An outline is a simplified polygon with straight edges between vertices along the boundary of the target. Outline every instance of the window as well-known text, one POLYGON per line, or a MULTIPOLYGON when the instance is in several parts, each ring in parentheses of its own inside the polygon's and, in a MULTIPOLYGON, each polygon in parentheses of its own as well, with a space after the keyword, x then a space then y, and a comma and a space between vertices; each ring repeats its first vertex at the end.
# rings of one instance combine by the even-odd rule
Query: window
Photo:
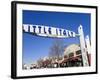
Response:
POLYGON ((77 55, 81 54, 81 50, 77 50, 79 51, 76 51, 76 55, 77 55))
POLYGON ((69 58, 74 56, 74 53, 69 53, 69 58))

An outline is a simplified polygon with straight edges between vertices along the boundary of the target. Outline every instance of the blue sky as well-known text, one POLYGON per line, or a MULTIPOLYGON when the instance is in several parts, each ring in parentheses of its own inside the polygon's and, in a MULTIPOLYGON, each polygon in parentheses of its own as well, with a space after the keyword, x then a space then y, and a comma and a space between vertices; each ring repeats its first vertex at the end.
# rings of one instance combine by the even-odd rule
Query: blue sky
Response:
MULTIPOLYGON (((85 37, 87 35, 89 35, 90 38, 90 28, 91 24, 90 26, 91 15, 86 13, 77 13, 61 12, 55 12, 39 11, 35 11, 23 10, 23 24, 34 24, 39 25, 52 26, 60 28, 62 28, 73 31, 77 33, 78 33, 78 30, 77 30, 80 24, 83 26, 84 33, 85 37)), ((26 33, 23 32, 23 63, 28 63, 28 64, 33 62, 39 59, 40 58, 44 58, 42 57, 48 56, 48 54, 53 43, 57 38, 48 38, 36 36, 26 33)), ((79 40, 77 36, 76 38, 72 38, 62 39, 62 40, 64 44, 65 45, 69 45, 75 43, 79 44, 79 40)))

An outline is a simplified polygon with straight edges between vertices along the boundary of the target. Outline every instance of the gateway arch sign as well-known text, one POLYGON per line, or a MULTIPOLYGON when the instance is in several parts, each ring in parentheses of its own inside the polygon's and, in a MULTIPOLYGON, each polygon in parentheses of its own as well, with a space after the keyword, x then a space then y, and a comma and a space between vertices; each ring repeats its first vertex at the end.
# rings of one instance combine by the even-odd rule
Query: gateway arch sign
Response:
POLYGON ((52 27, 46 26, 41 25, 43 26, 39 25, 35 25, 23 24, 23 31, 27 33, 35 34, 39 36, 50 37, 62 38, 75 37, 76 35, 76 33, 75 32, 64 29, 52 27))
MULTIPOLYGON (((86 46, 84 35, 83 28, 81 24, 78 28, 78 34, 77 34, 73 31, 68 30, 59 28, 52 27, 46 26, 41 25, 43 26, 39 25, 34 25, 30 24, 32 25, 28 24, 23 24, 23 30, 24 32, 39 36, 46 37, 61 38, 68 38, 75 37, 79 37, 80 42, 80 46, 82 55, 83 66, 89 66, 88 59, 87 51, 86 46)), ((90 50, 90 47, 87 49, 90 50)), ((87 47, 89 45, 88 43, 87 47)))

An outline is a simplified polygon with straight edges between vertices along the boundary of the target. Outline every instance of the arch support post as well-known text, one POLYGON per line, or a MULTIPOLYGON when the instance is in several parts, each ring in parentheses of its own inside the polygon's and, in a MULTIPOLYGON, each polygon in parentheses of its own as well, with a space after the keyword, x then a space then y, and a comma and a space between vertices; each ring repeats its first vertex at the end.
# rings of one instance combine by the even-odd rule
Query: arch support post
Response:
POLYGON ((83 29, 82 25, 81 24, 78 28, 78 32, 80 36, 79 35, 80 44, 81 52, 82 56, 83 66, 89 66, 87 53, 86 46, 85 42, 83 29))

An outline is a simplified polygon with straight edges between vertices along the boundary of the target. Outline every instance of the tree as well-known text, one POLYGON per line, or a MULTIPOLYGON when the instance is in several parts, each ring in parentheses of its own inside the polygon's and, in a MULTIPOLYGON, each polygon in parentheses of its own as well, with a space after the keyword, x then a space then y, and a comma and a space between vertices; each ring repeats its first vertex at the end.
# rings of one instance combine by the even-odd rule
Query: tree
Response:
POLYGON ((37 60, 38 67, 41 68, 43 65, 43 58, 42 60, 41 58, 37 60))
POLYGON ((63 41, 58 39, 54 41, 50 49, 49 56, 50 57, 52 57, 54 59, 55 58, 59 59, 62 55, 64 50, 63 41))

